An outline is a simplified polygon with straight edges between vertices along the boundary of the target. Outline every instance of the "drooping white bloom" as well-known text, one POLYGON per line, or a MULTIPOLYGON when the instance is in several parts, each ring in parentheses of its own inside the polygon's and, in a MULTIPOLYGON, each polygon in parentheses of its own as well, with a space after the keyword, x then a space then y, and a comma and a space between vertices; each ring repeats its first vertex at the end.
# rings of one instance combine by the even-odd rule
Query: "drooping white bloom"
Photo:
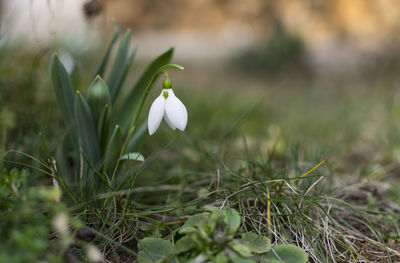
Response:
POLYGON ((163 89, 159 97, 157 97, 151 106, 148 117, 148 130, 150 135, 154 134, 160 125, 163 116, 167 123, 173 130, 178 129, 182 131, 185 130, 187 124, 188 116, 186 108, 182 102, 176 97, 172 89, 163 89))

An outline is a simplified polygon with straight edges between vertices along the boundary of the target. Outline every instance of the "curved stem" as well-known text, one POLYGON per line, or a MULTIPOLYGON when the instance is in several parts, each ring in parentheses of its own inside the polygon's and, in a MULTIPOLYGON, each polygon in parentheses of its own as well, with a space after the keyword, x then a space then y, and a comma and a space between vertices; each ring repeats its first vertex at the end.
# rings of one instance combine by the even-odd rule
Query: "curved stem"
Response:
POLYGON ((138 109, 129 127, 128 133, 122 147, 121 152, 114 170, 113 173, 111 181, 112 182, 115 177, 120 161, 120 159, 124 153, 125 151, 126 146, 128 143, 132 135, 139 117, 142 110, 145 102, 149 93, 158 77, 161 73, 165 74, 168 78, 167 72, 166 74, 165 70, 174 68, 183 70, 184 69, 182 66, 175 64, 168 64, 161 67, 157 70, 149 84, 146 88, 143 95, 138 109))

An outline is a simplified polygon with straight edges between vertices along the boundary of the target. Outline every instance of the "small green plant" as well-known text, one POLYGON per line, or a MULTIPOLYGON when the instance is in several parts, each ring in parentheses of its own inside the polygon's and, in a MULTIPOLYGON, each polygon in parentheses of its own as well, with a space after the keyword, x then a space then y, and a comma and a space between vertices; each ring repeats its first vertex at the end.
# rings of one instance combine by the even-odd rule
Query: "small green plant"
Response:
MULTIPOLYGON (((92 81, 85 95, 80 91, 74 89, 70 80, 69 75, 57 55, 54 56, 52 66, 52 81, 58 104, 63 115, 69 139, 62 149, 58 150, 56 155, 57 165, 54 169, 58 181, 70 198, 76 203, 97 201, 101 199, 108 203, 108 197, 118 199, 111 202, 117 204, 120 211, 121 193, 131 194, 137 168, 131 168, 136 164, 135 161, 146 161, 140 153, 134 151, 144 135, 146 128, 146 121, 139 125, 138 121, 145 101, 157 78, 168 69, 184 69, 180 66, 175 64, 168 64, 173 54, 172 48, 161 55, 150 64, 127 95, 121 96, 121 90, 135 54, 135 50, 130 49, 131 31, 127 30, 121 40, 114 63, 109 74, 105 74, 110 54, 119 36, 119 26, 115 22, 115 34, 93 77, 92 81)), ((182 118, 177 118, 174 111, 174 115, 170 118, 174 125, 182 124, 182 118)))
POLYGON ((63 203, 59 201, 61 193, 57 187, 53 186, 28 186, 27 179, 29 175, 28 170, 19 170, 15 168, 9 171, 6 169, 0 170, 0 235, 1 239, 0 254, 0 262, 64 262, 63 258, 66 252, 72 244, 76 244, 75 234, 77 230, 83 226, 79 220, 71 216, 63 203))
POLYGON ((140 251, 138 255, 138 260, 140 263, 161 262, 206 262, 225 263, 230 262, 237 263, 241 262, 246 263, 256 262, 269 263, 304 263, 308 261, 308 256, 301 248, 294 245, 282 244, 271 247, 271 242, 269 238, 258 234, 254 232, 243 232, 239 231, 241 220, 240 216, 236 210, 230 208, 222 210, 215 207, 207 206, 204 213, 198 214, 191 216, 177 232, 176 236, 172 238, 178 240, 174 243, 160 238, 145 238, 139 242, 140 251))

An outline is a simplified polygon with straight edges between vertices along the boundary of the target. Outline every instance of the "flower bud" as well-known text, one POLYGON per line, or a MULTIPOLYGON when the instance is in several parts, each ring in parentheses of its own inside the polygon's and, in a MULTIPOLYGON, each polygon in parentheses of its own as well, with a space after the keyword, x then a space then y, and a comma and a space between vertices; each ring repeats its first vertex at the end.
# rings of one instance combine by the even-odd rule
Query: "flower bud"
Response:
POLYGON ((87 101, 92 112, 93 117, 96 122, 99 118, 106 104, 110 105, 111 99, 109 89, 106 83, 102 80, 100 76, 97 76, 92 82, 89 87, 87 93, 87 101))

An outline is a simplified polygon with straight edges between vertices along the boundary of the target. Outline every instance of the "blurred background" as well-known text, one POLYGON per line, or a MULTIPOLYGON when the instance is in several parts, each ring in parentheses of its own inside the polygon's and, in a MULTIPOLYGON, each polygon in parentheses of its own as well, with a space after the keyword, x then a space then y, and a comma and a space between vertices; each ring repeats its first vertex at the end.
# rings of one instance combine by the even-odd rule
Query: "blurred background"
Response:
POLYGON ((238 119, 245 115, 238 125, 238 134, 244 134, 258 142, 277 132, 294 139, 318 145, 345 142, 347 137, 358 138, 361 131, 367 133, 363 125, 382 127, 376 120, 388 115, 396 105, 400 66, 400 7, 396 0, 298 0, 276 1, 254 0, 194 0, 190 1, 168 0, 2 0, 0 41, 1 55, 0 105, 3 116, 2 121, 8 128, 8 142, 16 142, 19 134, 43 132, 57 123, 57 113, 48 73, 51 54, 55 51, 62 52, 66 64, 73 70, 75 88, 84 89, 112 36, 113 30, 111 20, 115 19, 121 25, 121 31, 131 27, 133 34, 132 44, 139 49, 128 83, 133 83, 148 62, 171 46, 175 47, 174 63, 185 65, 185 72, 170 72, 178 93, 187 104, 191 118, 189 131, 210 139, 224 127, 233 127, 238 119))
POLYGON ((315 74, 324 73, 354 74, 366 69, 381 69, 397 58, 399 37, 398 32, 400 24, 400 7, 395 0, 328 0, 290 0, 281 2, 256 0, 243 1, 235 0, 199 0, 187 1, 169 0, 165 1, 127 0, 17 0, 1 0, 2 38, 2 45, 23 45, 25 49, 43 48, 53 43, 62 43, 75 52, 81 52, 104 45, 112 30, 111 19, 116 19, 123 28, 132 28, 135 43, 140 49, 140 55, 144 57, 151 56, 164 50, 169 46, 176 46, 176 59, 194 61, 220 62, 235 58, 238 65, 258 68, 263 67, 269 70, 280 70, 284 67, 291 66, 298 70, 306 70, 315 74))

